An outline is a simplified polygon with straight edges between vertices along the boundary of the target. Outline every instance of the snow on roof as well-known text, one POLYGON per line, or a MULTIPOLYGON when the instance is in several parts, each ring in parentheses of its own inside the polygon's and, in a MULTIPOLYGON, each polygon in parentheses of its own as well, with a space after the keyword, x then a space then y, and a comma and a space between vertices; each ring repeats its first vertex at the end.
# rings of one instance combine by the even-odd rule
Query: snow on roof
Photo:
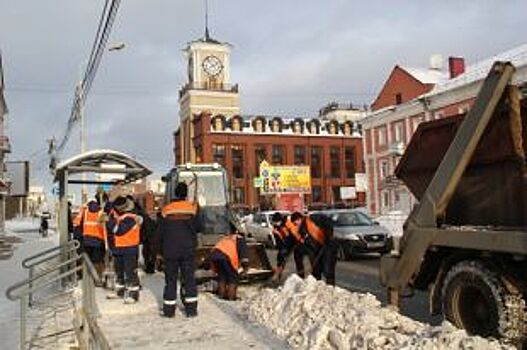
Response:
POLYGON ((453 79, 445 80, 438 83, 427 95, 434 95, 466 85, 484 79, 488 74, 491 67, 495 61, 509 61, 517 68, 527 65, 527 44, 524 44, 517 47, 475 63, 466 67, 465 73, 464 73, 453 79))
POLYGON ((435 69, 431 69, 412 67, 407 67, 401 66, 401 68, 418 80, 424 84, 436 84, 447 79, 448 79, 448 74, 443 71, 435 69))

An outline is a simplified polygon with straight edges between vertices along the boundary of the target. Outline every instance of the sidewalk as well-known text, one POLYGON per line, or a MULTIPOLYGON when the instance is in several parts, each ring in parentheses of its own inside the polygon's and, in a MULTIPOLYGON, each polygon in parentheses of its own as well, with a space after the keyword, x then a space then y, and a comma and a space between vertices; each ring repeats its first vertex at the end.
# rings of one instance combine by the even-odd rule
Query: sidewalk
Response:
POLYGON ((239 315, 238 310, 239 302, 234 303, 217 300, 214 296, 207 293, 200 293, 198 306, 199 314, 196 318, 188 319, 184 316, 180 304, 175 318, 171 319, 164 318, 159 315, 160 306, 162 302, 163 274, 142 276, 142 289, 139 303, 132 305, 125 305, 121 299, 106 300, 107 290, 97 288, 97 303, 101 315, 97 320, 99 325, 113 349, 212 349, 216 350, 229 349, 283 349, 288 347, 285 343, 275 338, 269 331, 251 324, 239 315))

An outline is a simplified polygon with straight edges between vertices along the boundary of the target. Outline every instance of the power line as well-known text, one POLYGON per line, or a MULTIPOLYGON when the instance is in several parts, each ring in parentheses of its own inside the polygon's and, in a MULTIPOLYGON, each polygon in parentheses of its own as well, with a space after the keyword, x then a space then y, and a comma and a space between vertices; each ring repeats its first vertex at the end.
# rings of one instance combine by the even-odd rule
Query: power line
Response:
MULTIPOLYGON (((54 151, 56 153, 51 157, 53 158, 62 151, 69 139, 73 127, 79 119, 79 110, 85 102, 94 80, 104 51, 120 4, 120 0, 110 0, 106 0, 99 23, 87 66, 82 80, 76 88, 73 105, 72 106, 70 116, 67 122, 66 130, 63 137, 58 144, 54 151)), ((51 163, 55 163, 54 158, 51 163)))

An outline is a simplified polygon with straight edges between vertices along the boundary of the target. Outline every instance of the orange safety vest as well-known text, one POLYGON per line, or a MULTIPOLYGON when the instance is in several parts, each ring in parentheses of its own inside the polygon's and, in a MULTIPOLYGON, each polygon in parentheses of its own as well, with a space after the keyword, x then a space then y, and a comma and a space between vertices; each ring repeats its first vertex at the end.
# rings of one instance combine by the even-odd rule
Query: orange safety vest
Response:
POLYGON ((277 229, 278 228, 273 227, 273 233, 278 236, 281 240, 284 240, 287 235, 287 231, 285 227, 281 227, 277 229))
POLYGON ((320 244, 323 245, 325 242, 325 235, 324 231, 320 228, 308 217, 305 222, 306 222, 306 227, 308 234, 320 244))
POLYGON ((94 212, 89 211, 87 207, 84 211, 83 228, 83 236, 88 236, 103 240, 105 239, 105 225, 99 221, 100 211, 94 212))
POLYGON ((237 272, 239 268, 239 258, 237 248, 237 235, 230 235, 223 238, 216 244, 214 248, 220 251, 229 257, 230 262, 235 271, 237 272))
MULTIPOLYGON (((129 231, 122 235, 115 235, 115 247, 120 248, 139 246, 140 242, 140 226, 137 222, 129 231)), ((125 213, 117 218, 117 226, 126 218, 131 218, 135 220, 137 219, 137 215, 130 213, 125 213)))
POLYGON ((162 216, 165 217, 174 214, 183 214, 196 215, 197 210, 197 206, 193 203, 183 200, 178 200, 173 202, 172 202, 163 207, 162 212, 162 216))
POLYGON ((304 240, 299 231, 299 227, 298 227, 288 218, 285 225, 290 234, 292 234, 298 242, 302 243, 305 241, 304 240))

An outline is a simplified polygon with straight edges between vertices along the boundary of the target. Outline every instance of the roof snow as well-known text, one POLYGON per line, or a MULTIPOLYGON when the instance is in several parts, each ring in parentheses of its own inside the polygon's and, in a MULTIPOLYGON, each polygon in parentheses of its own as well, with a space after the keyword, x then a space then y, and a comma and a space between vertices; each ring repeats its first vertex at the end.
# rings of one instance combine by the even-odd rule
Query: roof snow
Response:
POLYGON ((499 61, 509 61, 517 68, 527 65, 527 44, 524 44, 512 49, 467 66, 464 73, 455 78, 439 82, 427 95, 433 95, 464 86, 483 79, 487 76, 494 62, 499 61))
POLYGON ((402 66, 401 68, 418 80, 424 84, 437 84, 442 81, 448 79, 448 74, 440 70, 435 69, 431 69, 412 67, 406 67, 402 66))

